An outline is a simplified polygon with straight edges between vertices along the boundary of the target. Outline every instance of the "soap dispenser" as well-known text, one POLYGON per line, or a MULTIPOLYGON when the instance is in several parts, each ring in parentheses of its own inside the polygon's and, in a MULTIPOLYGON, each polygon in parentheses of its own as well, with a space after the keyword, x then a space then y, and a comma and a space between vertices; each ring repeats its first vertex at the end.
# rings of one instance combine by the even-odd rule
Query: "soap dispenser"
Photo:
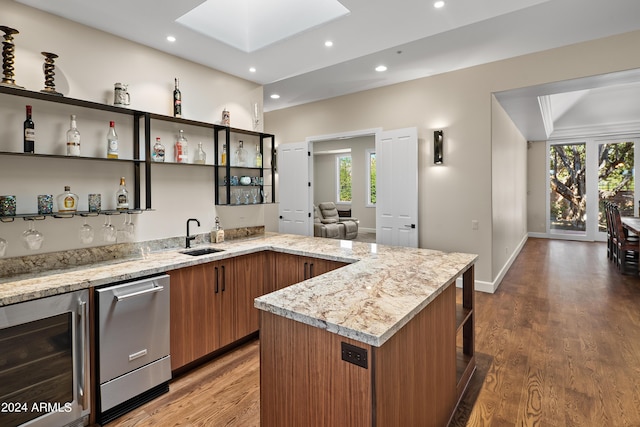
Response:
POLYGON ((224 231, 221 226, 220 223, 219 217, 215 217, 215 228, 213 232, 212 230, 211 237, 211 241, 217 243, 225 242, 224 241, 224 231))

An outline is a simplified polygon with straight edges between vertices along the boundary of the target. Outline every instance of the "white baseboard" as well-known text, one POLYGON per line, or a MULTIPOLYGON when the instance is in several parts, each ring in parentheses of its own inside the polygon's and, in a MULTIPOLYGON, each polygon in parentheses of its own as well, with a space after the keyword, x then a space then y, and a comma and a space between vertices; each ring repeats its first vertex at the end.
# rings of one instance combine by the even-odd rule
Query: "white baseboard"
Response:
MULTIPOLYGON (((491 282, 475 280, 474 285, 475 290, 491 294, 495 293, 507 272, 521 251, 531 233, 523 235, 524 237, 515 249, 495 279, 491 282)), ((462 288, 462 279, 460 276, 456 282, 456 286, 462 288)))
POLYGON ((369 228, 359 227, 359 232, 376 233, 376 229, 374 228, 369 228))

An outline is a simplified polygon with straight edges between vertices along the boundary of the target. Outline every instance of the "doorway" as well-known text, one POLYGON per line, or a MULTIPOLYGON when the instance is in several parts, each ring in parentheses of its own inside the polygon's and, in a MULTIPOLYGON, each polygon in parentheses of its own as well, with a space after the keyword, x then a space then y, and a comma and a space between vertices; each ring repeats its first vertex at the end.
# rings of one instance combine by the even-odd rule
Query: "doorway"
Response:
POLYGON ((636 138, 602 139, 594 138, 575 142, 549 142, 547 153, 548 157, 547 214, 547 233, 553 237, 580 240, 606 240, 606 220, 604 214, 604 204, 609 201, 619 205, 622 215, 633 216, 637 198, 635 186, 635 166, 637 159, 636 138))
POLYGON ((375 192, 372 204, 371 199, 371 191, 375 191, 375 157, 372 170, 372 158, 375 154, 375 135, 364 135, 354 137, 315 141, 313 145, 313 199, 316 206, 323 202, 334 202, 340 212, 345 212, 346 216, 357 218, 359 222, 358 236, 375 241, 376 217, 375 192))

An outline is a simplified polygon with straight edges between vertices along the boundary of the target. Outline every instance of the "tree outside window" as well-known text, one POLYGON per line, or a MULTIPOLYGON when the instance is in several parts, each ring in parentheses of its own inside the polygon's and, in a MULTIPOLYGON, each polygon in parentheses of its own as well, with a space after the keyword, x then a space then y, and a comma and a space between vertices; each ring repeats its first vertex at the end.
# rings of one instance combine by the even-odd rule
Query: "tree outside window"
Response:
POLYGON ((348 203, 352 201, 352 160, 350 155, 337 156, 338 182, 338 191, 337 198, 338 202, 348 203))
POLYGON ((369 150, 367 152, 367 171, 368 183, 367 187, 368 191, 367 196, 367 205, 372 206, 376 205, 376 155, 375 151, 369 150))

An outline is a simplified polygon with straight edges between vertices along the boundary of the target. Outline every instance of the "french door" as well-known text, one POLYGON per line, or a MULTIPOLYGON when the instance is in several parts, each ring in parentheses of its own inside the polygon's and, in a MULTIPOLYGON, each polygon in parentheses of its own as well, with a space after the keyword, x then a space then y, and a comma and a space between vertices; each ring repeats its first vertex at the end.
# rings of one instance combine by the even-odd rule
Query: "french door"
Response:
POLYGON ((636 149, 636 138, 614 139, 594 139, 575 142, 549 142, 547 153, 549 170, 547 188, 547 234, 553 237, 580 240, 606 240, 606 221, 604 215, 604 204, 608 201, 619 205, 622 215, 632 215, 637 214, 635 207, 638 199, 635 184, 635 165, 639 160, 635 158, 640 155, 636 149))

